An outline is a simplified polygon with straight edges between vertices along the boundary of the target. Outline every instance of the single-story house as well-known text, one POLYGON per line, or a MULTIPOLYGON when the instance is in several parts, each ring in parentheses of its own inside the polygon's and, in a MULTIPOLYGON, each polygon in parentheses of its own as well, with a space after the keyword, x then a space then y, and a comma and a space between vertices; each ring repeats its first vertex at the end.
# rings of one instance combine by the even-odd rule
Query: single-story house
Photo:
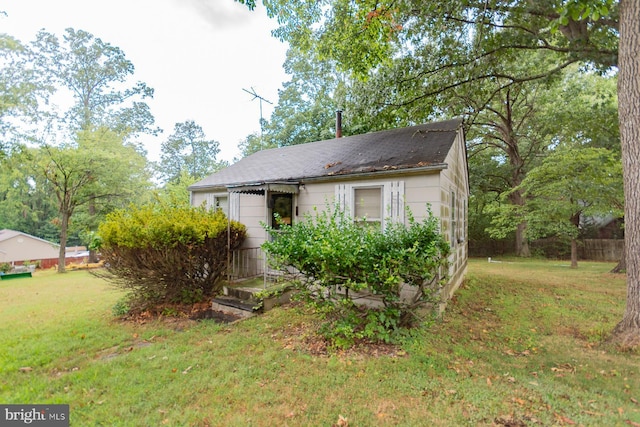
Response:
POLYGON ((28 261, 34 262, 38 260, 43 268, 47 268, 58 263, 59 246, 58 244, 15 230, 4 229, 0 231, 0 264, 7 263, 14 265, 21 265, 28 261))
MULTIPOLYGON (((40 268, 45 269, 53 267, 58 265, 60 245, 23 232, 6 229, 0 230, 0 264, 8 263, 13 266, 20 266, 26 263, 33 263, 38 262, 40 268)), ((65 249, 66 258, 65 260, 66 264, 82 262, 88 257, 88 252, 85 247, 77 246, 65 249)))
POLYGON ((237 220, 246 225, 248 235, 243 247, 234 253, 233 273, 238 277, 243 269, 254 271, 260 266, 250 266, 252 260, 260 259, 260 246, 269 236, 260 223, 276 224, 274 218, 276 214, 287 223, 296 223, 315 208, 321 209, 328 203, 337 203, 355 218, 363 218, 383 228, 391 221, 406 223, 405 206, 409 207, 418 222, 428 214, 428 206, 440 220, 442 232, 451 244, 452 252, 450 259, 450 283, 445 289, 445 298, 449 298, 462 281, 467 267, 467 219, 469 188, 465 139, 460 118, 427 124, 259 151, 218 172, 211 175, 189 187, 192 205, 223 209, 230 219, 237 220))

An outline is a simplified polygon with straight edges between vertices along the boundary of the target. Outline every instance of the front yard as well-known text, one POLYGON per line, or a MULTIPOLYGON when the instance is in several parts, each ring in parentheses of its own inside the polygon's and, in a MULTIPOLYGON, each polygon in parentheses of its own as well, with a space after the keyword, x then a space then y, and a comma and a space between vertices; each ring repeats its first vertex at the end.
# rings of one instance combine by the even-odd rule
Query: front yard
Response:
POLYGON ((232 324, 176 319, 123 322, 114 319, 111 310, 122 294, 83 270, 62 275, 37 271, 32 278, 0 282, 0 307, 2 326, 0 330, 0 403, 69 403, 72 426, 110 425, 117 426, 164 425, 180 426, 367 425, 437 426, 462 425, 549 425, 640 426, 640 354, 618 351, 602 341, 623 313, 625 293, 624 276, 607 274, 614 264, 582 262, 576 271, 568 268, 566 263, 553 261, 520 261, 489 263, 485 260, 471 260, 467 281, 450 304, 442 320, 419 332, 401 348, 383 352, 355 350, 343 353, 328 353, 313 346, 314 316, 298 307, 277 308, 262 315, 232 324))

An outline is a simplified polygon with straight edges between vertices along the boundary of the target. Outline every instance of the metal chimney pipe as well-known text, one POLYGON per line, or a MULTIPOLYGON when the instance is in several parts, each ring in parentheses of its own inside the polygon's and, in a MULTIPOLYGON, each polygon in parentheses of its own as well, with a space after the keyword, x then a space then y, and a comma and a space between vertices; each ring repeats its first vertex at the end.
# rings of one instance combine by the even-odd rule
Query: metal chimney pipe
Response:
POLYGON ((340 110, 336 110, 336 138, 341 138, 342 136, 342 111, 340 110))

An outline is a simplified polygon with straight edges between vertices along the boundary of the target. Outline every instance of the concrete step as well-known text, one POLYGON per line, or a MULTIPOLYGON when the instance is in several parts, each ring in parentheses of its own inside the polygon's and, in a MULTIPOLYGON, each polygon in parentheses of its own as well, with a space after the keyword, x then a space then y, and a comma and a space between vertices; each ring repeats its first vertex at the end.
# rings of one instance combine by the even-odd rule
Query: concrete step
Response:
POLYGON ((230 307, 234 307, 243 310, 250 311, 254 310, 255 303, 251 301, 246 300, 242 300, 237 298, 226 296, 219 296, 221 297, 214 298, 213 301, 221 305, 230 307))
POLYGON ((212 310, 244 317, 250 317, 258 312, 254 308, 256 303, 227 296, 220 296, 212 300, 212 310))
POLYGON ((222 311, 227 311, 234 314, 241 314, 240 311, 255 314, 270 310, 274 307, 289 302, 292 291, 289 289, 283 289, 282 291, 268 297, 264 297, 264 293, 265 289, 261 288, 243 287, 233 287, 225 286, 223 289, 223 295, 213 300, 213 308, 222 311), (263 298, 255 297, 262 291, 263 298), (238 311, 230 311, 231 308, 238 311))
POLYGON ((230 297, 246 301, 256 302, 256 299, 254 298, 254 294, 262 290, 255 288, 231 287, 224 287, 224 295, 230 297))

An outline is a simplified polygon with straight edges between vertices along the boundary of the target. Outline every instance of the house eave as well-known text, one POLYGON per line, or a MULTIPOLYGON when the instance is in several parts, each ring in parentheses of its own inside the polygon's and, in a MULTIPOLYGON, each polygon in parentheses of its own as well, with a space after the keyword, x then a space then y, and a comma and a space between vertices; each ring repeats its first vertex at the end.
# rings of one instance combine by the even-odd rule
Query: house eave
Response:
MULTIPOLYGON (((294 195, 298 193, 297 188, 299 184, 317 182, 340 181, 358 179, 363 179, 383 177, 396 175, 417 175, 425 173, 432 173, 447 169, 448 163, 439 163, 426 166, 399 168, 390 168, 382 170, 370 170, 344 173, 328 174, 318 176, 302 177, 290 180, 278 180, 270 181, 268 180, 257 182, 221 183, 222 184, 195 186, 191 186, 187 189, 192 192, 204 191, 214 189, 225 189, 230 192, 264 194, 264 187, 269 185, 268 191, 277 191, 278 186, 295 186, 296 188, 294 195)), ((283 192, 293 192, 285 189, 283 192)))
POLYGON ((275 182, 259 182, 255 183, 226 185, 227 191, 230 193, 263 194, 266 192, 274 192, 296 194, 299 192, 298 182, 287 182, 277 181, 275 182))
POLYGON ((426 166, 422 166, 413 168, 402 168, 404 169, 391 168, 383 170, 367 171, 363 171, 341 174, 331 174, 320 176, 300 179, 301 184, 305 183, 349 180, 358 179, 376 178, 396 175, 417 175, 425 173, 432 173, 447 169, 448 165, 444 163, 426 166))

